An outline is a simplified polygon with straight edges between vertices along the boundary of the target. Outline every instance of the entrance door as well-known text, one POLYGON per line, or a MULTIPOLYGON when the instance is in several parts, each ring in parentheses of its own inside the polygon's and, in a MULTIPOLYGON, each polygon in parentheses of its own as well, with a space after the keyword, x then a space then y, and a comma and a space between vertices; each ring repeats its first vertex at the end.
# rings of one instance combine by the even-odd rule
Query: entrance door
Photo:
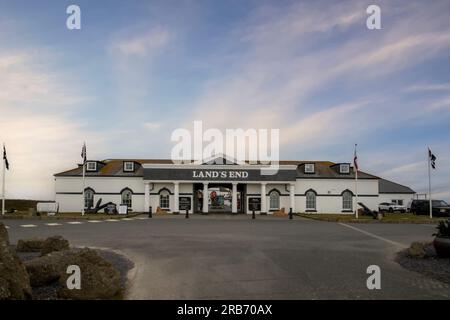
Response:
MULTIPOLYGON (((232 184, 213 183, 208 184, 208 191, 207 195, 208 199, 208 213, 232 213, 232 184)), ((203 184, 194 184, 193 186, 194 202, 193 200, 194 208, 194 212, 198 213, 202 213, 203 199, 203 184)), ((243 213, 244 211, 245 205, 244 201, 245 197, 245 185, 238 185, 237 192, 237 213, 243 213)))

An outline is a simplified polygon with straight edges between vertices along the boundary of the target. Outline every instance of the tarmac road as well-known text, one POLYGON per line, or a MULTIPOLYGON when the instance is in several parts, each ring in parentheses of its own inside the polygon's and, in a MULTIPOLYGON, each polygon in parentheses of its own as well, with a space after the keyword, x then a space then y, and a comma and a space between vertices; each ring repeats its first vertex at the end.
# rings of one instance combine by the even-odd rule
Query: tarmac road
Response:
POLYGON ((292 220, 276 217, 257 217, 256 221, 245 215, 234 216, 224 215, 194 215, 187 219, 180 216, 157 216, 151 219, 144 217, 130 220, 71 223, 77 221, 63 220, 1 220, 7 225, 12 244, 22 238, 62 235, 70 241, 72 245, 103 247, 121 251, 135 262, 136 267, 130 275, 132 284, 127 295, 131 299, 420 299, 450 299, 450 286, 404 269, 393 261, 394 254, 414 241, 431 240, 434 225, 409 224, 348 224, 316 221, 296 217, 292 220), (368 290, 366 284, 368 276, 366 272, 368 265, 378 265, 381 269, 381 290, 368 290))

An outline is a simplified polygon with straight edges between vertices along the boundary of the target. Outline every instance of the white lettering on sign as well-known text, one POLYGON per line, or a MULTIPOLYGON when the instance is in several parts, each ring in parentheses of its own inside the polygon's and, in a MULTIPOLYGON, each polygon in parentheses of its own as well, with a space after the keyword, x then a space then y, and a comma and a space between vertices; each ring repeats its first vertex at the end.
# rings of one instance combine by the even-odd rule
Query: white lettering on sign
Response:
POLYGON ((227 179, 225 178, 234 179, 247 179, 249 175, 247 171, 214 171, 210 170, 206 171, 193 170, 192 175, 193 173, 193 178, 208 178, 213 179, 218 178, 227 179))

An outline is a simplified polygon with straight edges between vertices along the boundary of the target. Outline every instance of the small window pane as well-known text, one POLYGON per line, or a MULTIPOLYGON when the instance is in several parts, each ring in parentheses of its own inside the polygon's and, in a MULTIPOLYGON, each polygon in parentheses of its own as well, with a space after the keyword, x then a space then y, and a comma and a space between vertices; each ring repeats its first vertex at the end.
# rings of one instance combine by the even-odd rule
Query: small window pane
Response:
POLYGON ((169 197, 169 193, 165 190, 160 193, 160 208, 163 209, 169 209, 170 205, 169 197))
POLYGON ((127 205, 130 209, 132 206, 132 192, 130 190, 126 190, 122 192, 122 204, 127 205))
POLYGON ((278 210, 280 206, 280 198, 278 192, 274 191, 273 190, 270 194, 270 209, 278 210))
POLYGON ((353 210, 353 198, 352 194, 348 191, 345 191, 343 194, 343 210, 353 210))
POLYGON ((94 197, 94 192, 92 190, 88 189, 89 190, 85 190, 84 197, 84 205, 86 209, 91 208, 93 207, 94 197))
POLYGON ((306 210, 315 210, 316 208, 316 194, 312 191, 308 191, 306 194, 306 210))
POLYGON ((315 168, 314 165, 315 164, 305 164, 305 173, 314 173, 315 168))

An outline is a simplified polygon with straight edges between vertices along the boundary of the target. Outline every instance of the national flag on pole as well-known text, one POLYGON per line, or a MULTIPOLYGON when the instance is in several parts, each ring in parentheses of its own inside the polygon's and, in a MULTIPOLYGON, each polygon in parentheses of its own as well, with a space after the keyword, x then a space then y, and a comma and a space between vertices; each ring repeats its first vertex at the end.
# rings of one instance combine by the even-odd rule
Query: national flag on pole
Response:
POLYGON ((436 169, 436 166, 435 162, 437 158, 436 157, 432 152, 430 149, 428 149, 429 153, 429 158, 431 167, 434 169, 436 169))
POLYGON ((354 155, 353 162, 354 166, 354 170, 357 171, 359 170, 358 163, 358 159, 357 155, 356 148, 357 145, 355 143, 354 155))
POLYGON ((8 161, 6 152, 5 145, 3 145, 3 159, 5 162, 5 166, 8 171, 9 169, 9 163, 8 161))
POLYGON ((83 160, 83 164, 85 163, 87 159, 86 149, 86 145, 84 142, 82 149, 81 156, 83 160))

